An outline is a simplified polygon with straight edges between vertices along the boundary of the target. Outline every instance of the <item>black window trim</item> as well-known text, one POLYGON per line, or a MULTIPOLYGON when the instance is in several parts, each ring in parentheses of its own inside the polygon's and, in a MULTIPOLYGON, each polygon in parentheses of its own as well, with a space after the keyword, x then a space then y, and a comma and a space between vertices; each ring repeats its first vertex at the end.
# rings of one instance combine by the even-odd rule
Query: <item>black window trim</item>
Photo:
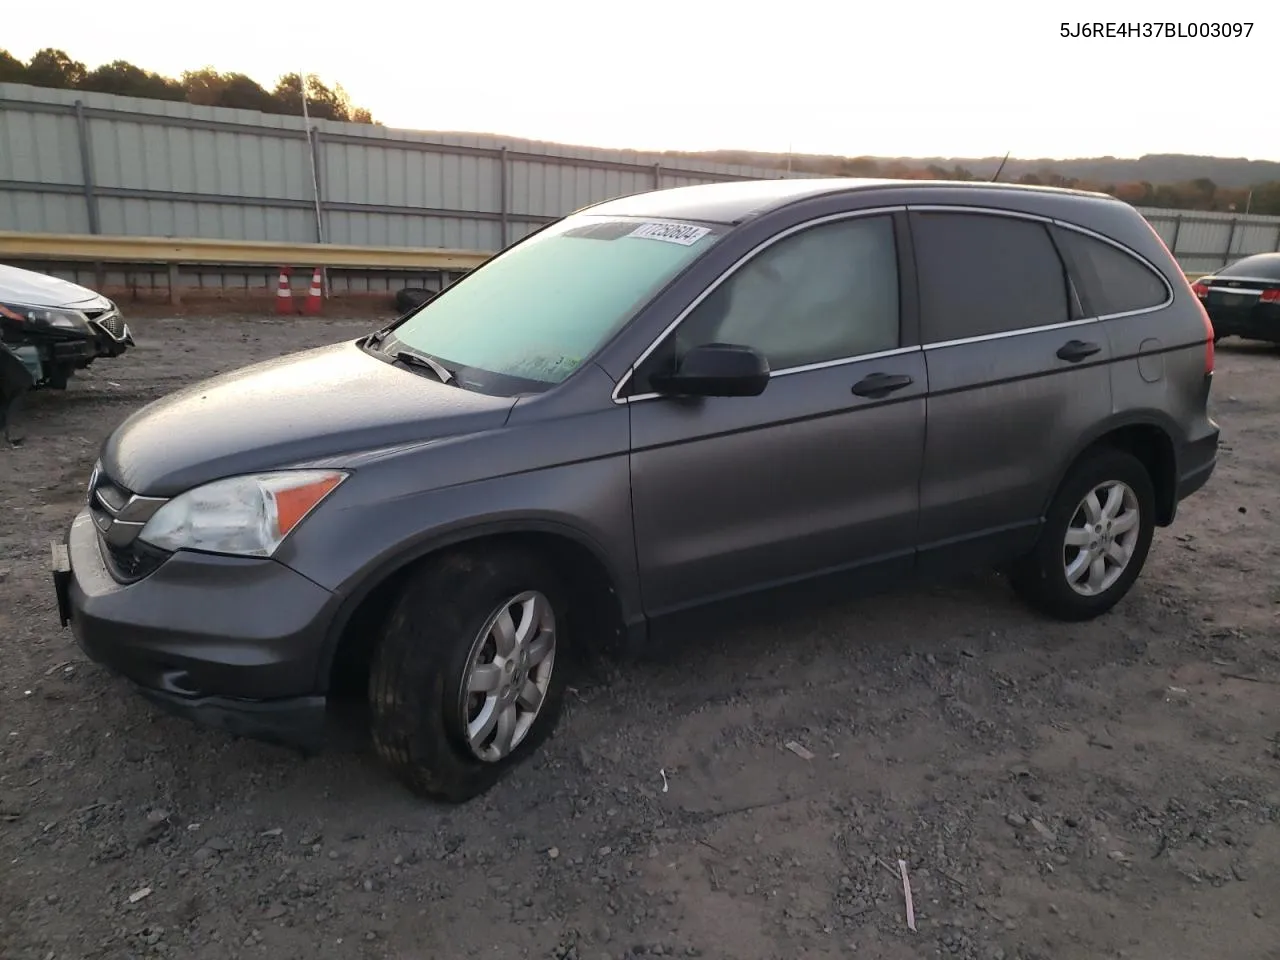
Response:
POLYGON ((888 350, 801 365, 770 371, 770 379, 795 374, 842 366, 854 363, 917 352, 922 349, 918 337, 907 330, 906 318, 908 305, 916 309, 916 275, 913 252, 904 235, 901 218, 909 208, 905 205, 899 205, 843 211, 814 218, 781 230, 757 244, 727 268, 713 281, 704 288, 649 345, 628 368, 611 393, 612 403, 621 405, 658 398, 663 395, 652 392, 630 395, 622 395, 640 367, 695 309, 719 287, 755 256, 777 243, 805 230, 837 222, 875 216, 889 216, 894 233, 899 281, 899 342, 909 339, 917 342, 888 350))
MULTIPOLYGON (((1174 290, 1169 281, 1152 262, 1127 246, 1087 228, 1057 218, 1006 209, 981 207, 964 204, 908 204, 905 209, 908 214, 915 212, 990 215, 1042 223, 1046 226, 1051 242, 1066 267, 1071 288, 1080 296, 1080 286, 1076 268, 1070 257, 1059 246, 1054 238, 1054 228, 1075 232, 1106 243, 1136 260, 1160 280, 1166 291, 1166 299, 1158 305, 1114 314, 1094 314, 1067 321, 944 341, 922 344, 926 351, 967 344, 1007 338, 1040 332, 1065 329, 1146 314, 1167 308, 1174 301, 1174 290)), ((1081 297, 1082 310, 1087 306, 1081 297)))

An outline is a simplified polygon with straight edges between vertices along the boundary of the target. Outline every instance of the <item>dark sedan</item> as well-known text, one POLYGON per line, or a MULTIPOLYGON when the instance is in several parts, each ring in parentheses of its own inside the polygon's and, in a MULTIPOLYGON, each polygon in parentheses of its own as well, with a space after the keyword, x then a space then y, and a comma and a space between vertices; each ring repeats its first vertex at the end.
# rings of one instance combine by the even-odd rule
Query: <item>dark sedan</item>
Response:
POLYGON ((1215 340, 1229 336, 1280 343, 1280 252, 1251 255, 1239 260, 1213 274, 1201 278, 1192 286, 1208 312, 1214 328, 1215 340))

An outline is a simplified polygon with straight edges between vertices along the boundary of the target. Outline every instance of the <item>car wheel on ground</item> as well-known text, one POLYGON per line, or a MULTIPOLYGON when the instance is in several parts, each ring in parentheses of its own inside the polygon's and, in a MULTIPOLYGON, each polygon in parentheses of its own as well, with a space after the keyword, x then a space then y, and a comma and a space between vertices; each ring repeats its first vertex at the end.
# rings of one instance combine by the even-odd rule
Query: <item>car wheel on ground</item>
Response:
POLYGON ((1130 453, 1111 448, 1088 454, 1068 472, 1048 512, 1037 546, 1009 577, 1016 592, 1039 610, 1060 620, 1079 621, 1094 618, 1109 610, 1126 595, 1142 569, 1151 544, 1155 523, 1155 502, 1153 484, 1145 466, 1130 453))
POLYGON ((394 605, 373 660, 369 688, 373 741, 378 754, 417 794, 459 804, 487 790, 534 750, 553 730, 562 706, 566 665, 565 610, 561 585, 545 563, 532 553, 516 549, 482 551, 462 550, 429 562, 409 578, 394 605))

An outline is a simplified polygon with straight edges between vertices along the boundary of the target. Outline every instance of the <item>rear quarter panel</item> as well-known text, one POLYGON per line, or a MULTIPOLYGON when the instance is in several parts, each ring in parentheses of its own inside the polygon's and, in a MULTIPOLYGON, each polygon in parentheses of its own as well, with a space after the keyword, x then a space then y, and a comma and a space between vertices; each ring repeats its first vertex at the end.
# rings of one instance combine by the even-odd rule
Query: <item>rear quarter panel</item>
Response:
POLYGON ((1161 427, 1172 439, 1177 472, 1180 476, 1203 465, 1189 462, 1193 459, 1214 456, 1218 426, 1209 418, 1207 407, 1212 378, 1205 375, 1206 350, 1210 336, 1200 307, 1181 268, 1160 239, 1137 211, 1121 203, 1083 204, 1080 217, 1065 213, 1061 218, 1114 239, 1146 258, 1165 278, 1172 289, 1172 301, 1162 309, 1104 318, 1114 360, 1110 366, 1113 409, 1111 419, 1098 425, 1093 438, 1125 424, 1146 423, 1161 427))

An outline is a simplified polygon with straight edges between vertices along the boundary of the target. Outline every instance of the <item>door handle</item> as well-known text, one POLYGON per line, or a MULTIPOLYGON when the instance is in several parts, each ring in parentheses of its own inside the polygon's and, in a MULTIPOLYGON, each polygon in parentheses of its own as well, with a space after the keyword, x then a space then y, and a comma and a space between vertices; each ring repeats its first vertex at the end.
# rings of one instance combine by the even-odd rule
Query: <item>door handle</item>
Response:
POLYGON ((907 375, 881 373, 877 372, 869 375, 852 386, 852 393, 859 396, 876 399, 881 398, 913 384, 913 378, 907 375))
POLYGON ((1100 344, 1076 340, 1070 340, 1059 349, 1056 354, 1059 359, 1075 363, 1100 352, 1101 348, 1100 344))

